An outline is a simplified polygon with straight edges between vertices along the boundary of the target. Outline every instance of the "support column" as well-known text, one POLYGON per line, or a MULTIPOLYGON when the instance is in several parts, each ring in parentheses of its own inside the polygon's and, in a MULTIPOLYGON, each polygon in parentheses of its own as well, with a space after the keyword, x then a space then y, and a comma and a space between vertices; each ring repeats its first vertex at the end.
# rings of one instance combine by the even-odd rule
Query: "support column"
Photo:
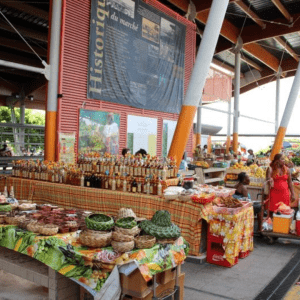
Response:
POLYGON ((194 118, 201 98, 206 79, 214 53, 228 4, 230 0, 213 0, 204 32, 190 80, 189 84, 181 110, 169 152, 168 156, 177 158, 177 166, 179 166, 184 152, 193 123, 194 118))
POLYGON ((211 137, 209 134, 207 141, 207 154, 211 154, 212 151, 211 147, 212 149, 212 142, 211 137))
POLYGON ((197 116, 196 133, 196 146, 199 145, 201 145, 201 131, 202 127, 201 118, 202 111, 201 104, 202 106, 202 101, 201 99, 199 106, 197 110, 197 116))
POLYGON ((276 86, 276 96, 275 113, 275 133, 277 133, 279 124, 279 110, 280 94, 280 81, 281 69, 280 72, 277 73, 276 86))
MULTIPOLYGON (((24 125, 25 123, 25 98, 22 94, 22 97, 20 101, 20 124, 24 125)), ((19 140, 20 144, 19 145, 20 149, 20 153, 22 153, 21 148, 21 147, 25 147, 25 130, 26 129, 22 128, 20 129, 19 130, 19 136, 20 136, 19 140)))
POLYGON ((60 44, 61 23, 62 5, 62 0, 53 0, 52 3, 51 35, 50 38, 50 78, 48 83, 47 104, 46 118, 45 133, 45 160, 55 160, 56 139, 57 129, 57 105, 58 83, 59 60, 60 44))
POLYGON ((242 47, 242 43, 241 38, 239 38, 235 50, 235 68, 234 89, 234 110, 233 131, 233 152, 237 154, 238 146, 238 131, 239 111, 239 105, 240 85, 240 75, 241 57, 240 50, 242 47))
POLYGON ((228 104, 228 113, 227 128, 227 132, 226 149, 226 153, 228 156, 230 147, 231 139, 231 101, 229 101, 228 104))
POLYGON ((280 126, 277 132, 277 133, 270 158, 271 159, 273 159, 276 154, 279 153, 282 147, 283 141, 293 110, 295 103, 297 99, 300 87, 300 64, 299 62, 297 69, 291 89, 289 96, 281 121, 280 126))

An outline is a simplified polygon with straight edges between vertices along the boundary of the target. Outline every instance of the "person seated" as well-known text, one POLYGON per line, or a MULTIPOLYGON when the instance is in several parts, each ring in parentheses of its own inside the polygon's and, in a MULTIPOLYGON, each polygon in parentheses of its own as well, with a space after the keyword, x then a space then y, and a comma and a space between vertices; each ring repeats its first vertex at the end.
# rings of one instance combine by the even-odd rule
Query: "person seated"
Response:
POLYGON ((246 186, 249 185, 250 181, 250 179, 248 175, 244 172, 241 172, 238 176, 238 182, 236 186, 235 187, 236 190, 234 195, 233 196, 234 198, 239 199, 245 197, 249 199, 251 199, 250 194, 249 194, 246 186))
POLYGON ((253 163, 254 165, 254 161, 250 159, 248 159, 246 163, 246 164, 248 167, 252 165, 253 163))
POLYGON ((128 148, 123 148, 122 151, 122 156, 124 156, 124 158, 127 154, 128 152, 130 155, 130 149, 128 148))
POLYGON ((147 155, 147 154, 146 150, 141 148, 140 150, 135 153, 135 156, 139 155, 139 154, 143 156, 141 157, 146 157, 147 155))
POLYGON ((179 169, 180 170, 186 171, 188 168, 188 164, 186 160, 186 153, 184 153, 182 159, 179 169))
POLYGON ((236 165, 234 164, 238 163, 238 157, 236 153, 235 155, 234 153, 233 158, 230 163, 231 166, 236 165))
POLYGON ((249 149, 248 152, 249 153, 248 158, 249 160, 253 160, 254 161, 255 160, 255 156, 252 149, 249 149))

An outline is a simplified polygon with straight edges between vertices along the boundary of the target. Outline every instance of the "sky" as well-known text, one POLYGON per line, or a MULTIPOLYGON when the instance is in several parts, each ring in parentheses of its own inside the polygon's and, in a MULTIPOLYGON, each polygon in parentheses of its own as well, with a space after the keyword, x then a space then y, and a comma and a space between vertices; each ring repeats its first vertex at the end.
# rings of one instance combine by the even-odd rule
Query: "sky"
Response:
MULTIPOLYGON (((271 83, 258 87, 246 93, 240 95, 240 114, 249 116, 269 121, 274 122, 275 118, 275 108, 276 86, 276 82, 271 82, 271 83)), ((239 133, 250 134, 256 133, 259 134, 275 132, 275 124, 271 124, 240 117, 239 122, 239 133)), ((221 126, 224 128, 219 132, 227 134, 227 114, 208 110, 202 109, 202 124, 221 126)), ((263 137, 264 138, 256 137, 251 138, 245 137, 239 137, 239 141, 249 149, 250 147, 256 152, 271 145, 275 138, 263 137)), ((290 91, 294 78, 294 77, 285 79, 281 79, 280 86, 280 97, 279 120, 280 125, 281 120, 290 91)), ((300 99, 298 95, 287 130, 287 134, 300 134, 300 123, 299 119, 300 113, 300 99)), ((227 102, 218 102, 209 105, 210 107, 228 111, 228 106, 227 102)), ((212 140, 225 141, 225 137, 213 137, 212 140)), ((233 97, 232 99, 232 111, 233 109, 233 97)), ((231 130, 233 126, 231 121, 231 130)))

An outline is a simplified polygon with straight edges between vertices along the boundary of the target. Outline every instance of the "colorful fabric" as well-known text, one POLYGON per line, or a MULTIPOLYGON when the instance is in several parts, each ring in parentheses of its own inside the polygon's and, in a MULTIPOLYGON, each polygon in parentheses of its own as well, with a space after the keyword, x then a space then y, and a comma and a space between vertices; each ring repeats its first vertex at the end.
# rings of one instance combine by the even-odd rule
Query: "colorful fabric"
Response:
POLYGON ((253 207, 249 207, 234 215, 216 214, 212 210, 208 217, 209 227, 210 233, 214 235, 223 237, 223 248, 225 252, 224 257, 229 263, 233 265, 236 257, 238 257, 240 252, 253 251, 253 232, 254 220, 253 207))
MULTIPOLYGON (((201 218, 207 219, 208 212, 207 207, 193 202, 168 201, 158 196, 153 196, 142 194, 137 194, 115 191, 100 189, 88 188, 62 184, 57 184, 48 182, 9 177, 7 179, 7 186, 14 186, 15 196, 18 199, 28 199, 32 194, 32 200, 36 203, 49 203, 68 208, 77 208, 92 211, 101 212, 112 215, 117 215, 119 209, 125 207, 132 208, 138 217, 151 219, 154 214, 157 210, 168 210, 171 214, 172 221, 181 229, 181 233, 185 240, 189 243, 190 247, 189 255, 199 255, 202 223, 201 218)), ((0 182, 1 188, 3 190, 5 184, 0 182)))
MULTIPOLYGON (((15 251, 32 257, 45 264, 66 277, 76 280, 91 288, 95 291, 99 291, 109 276, 115 264, 115 259, 121 256, 113 251, 112 247, 108 247, 100 249, 89 248, 80 244, 78 232, 73 233, 59 234, 49 237, 39 236, 31 232, 22 230, 15 226, 7 225, 0 225, 0 246, 8 248, 15 251), (90 265, 96 260, 101 264, 101 268, 95 272, 90 265)), ((148 282, 154 275, 183 263, 186 257, 188 250, 188 245, 181 236, 173 245, 156 245, 150 249, 133 250, 127 254, 127 261, 136 260, 142 275, 148 282)))
POLYGON ((274 185, 270 190, 270 205, 269 209, 273 212, 277 210, 277 203, 282 202, 288 206, 290 206, 290 197, 288 185, 287 179, 288 181, 288 174, 285 174, 281 176, 277 175, 274 178, 274 185))

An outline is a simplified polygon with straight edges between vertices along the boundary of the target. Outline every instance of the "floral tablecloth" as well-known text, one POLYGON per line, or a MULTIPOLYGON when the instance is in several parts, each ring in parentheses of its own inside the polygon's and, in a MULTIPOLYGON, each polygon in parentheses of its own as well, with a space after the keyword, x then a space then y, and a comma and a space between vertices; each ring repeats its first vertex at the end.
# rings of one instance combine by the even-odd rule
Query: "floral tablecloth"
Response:
POLYGON ((225 251, 224 257, 229 263, 233 265, 236 257, 238 257, 240 252, 253 251, 253 234, 254 218, 253 207, 249 207, 236 214, 232 215, 218 214, 212 211, 208 215, 209 230, 212 235, 219 236, 223 237, 223 247, 225 251))
POLYGON ((63 234, 59 234, 50 237, 40 236, 12 225, 0 225, 0 246, 7 248, 32 257, 45 264, 66 277, 76 280, 91 288, 95 291, 99 291, 112 271, 116 263, 116 259, 124 258, 124 263, 134 260, 137 262, 142 275, 146 281, 150 280, 153 275, 164 271, 182 263, 185 259, 188 251, 188 245, 181 236, 173 245, 156 245, 150 249, 144 249, 134 250, 124 255, 115 253, 111 247, 95 249, 86 247, 80 244, 78 232, 63 234), (97 262, 99 266, 97 271, 92 269, 93 262, 97 262))

